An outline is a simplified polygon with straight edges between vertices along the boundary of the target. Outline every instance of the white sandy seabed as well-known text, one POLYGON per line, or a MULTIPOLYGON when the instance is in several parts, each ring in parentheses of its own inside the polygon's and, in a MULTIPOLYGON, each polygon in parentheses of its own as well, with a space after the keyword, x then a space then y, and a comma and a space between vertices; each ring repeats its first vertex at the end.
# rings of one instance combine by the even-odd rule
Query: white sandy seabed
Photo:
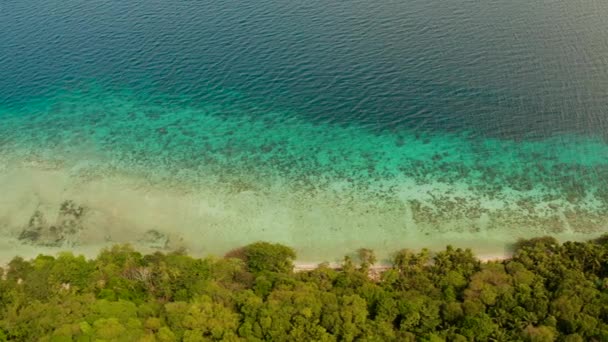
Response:
MULTIPOLYGON (((542 235, 537 231, 494 226, 486 215, 472 221, 445 222, 445 226, 462 227, 469 225, 478 226, 475 230, 452 229, 433 233, 429 227, 416 222, 407 204, 394 208, 382 209, 365 202, 354 200, 342 201, 335 196, 320 192, 307 196, 276 190, 231 192, 216 188, 186 188, 152 185, 133 176, 118 173, 101 177, 75 177, 73 172, 60 166, 27 161, 10 168, 6 162, 0 170, 0 259, 4 262, 16 256, 33 257, 41 253, 54 254, 67 249, 93 258, 101 248, 118 243, 130 243, 143 252, 166 251, 183 248, 194 256, 221 255, 234 248, 259 240, 286 244, 295 248, 302 267, 324 261, 335 262, 363 247, 373 249, 382 260, 390 257, 391 253, 403 248, 418 249, 425 247, 433 250, 442 249, 448 244, 464 248, 471 248, 481 259, 500 259, 509 255, 509 245, 518 238, 542 235), (25 243, 18 239, 31 220, 34 213, 40 212, 48 226, 57 221, 59 208, 66 199, 85 208, 76 233, 66 237, 59 245, 51 246, 45 243, 25 243), (151 241, 150 230, 155 232, 155 241, 151 241)), ((559 234, 551 234, 562 240, 582 240, 592 238, 600 233, 578 233, 566 231, 559 234)), ((413 198, 423 198, 430 187, 410 184, 402 191, 413 198)))

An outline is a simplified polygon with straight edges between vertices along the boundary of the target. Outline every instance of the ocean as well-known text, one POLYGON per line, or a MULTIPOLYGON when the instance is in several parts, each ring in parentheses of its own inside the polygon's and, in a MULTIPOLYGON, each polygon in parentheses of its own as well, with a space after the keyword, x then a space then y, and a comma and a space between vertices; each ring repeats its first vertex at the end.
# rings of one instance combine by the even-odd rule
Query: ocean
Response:
POLYGON ((303 261, 333 261, 364 246, 386 257, 399 248, 440 248, 448 244, 472 248, 479 254, 503 255, 518 238, 551 235, 564 239, 587 239, 608 231, 608 25, 608 3, 599 0, 543 1, 316 1, 200 1, 25 0, 0 2, 0 240, 7 253, 31 254, 44 249, 83 249, 116 243, 130 243, 143 248, 165 250, 184 248, 195 254, 221 253, 261 239, 293 246, 303 261))

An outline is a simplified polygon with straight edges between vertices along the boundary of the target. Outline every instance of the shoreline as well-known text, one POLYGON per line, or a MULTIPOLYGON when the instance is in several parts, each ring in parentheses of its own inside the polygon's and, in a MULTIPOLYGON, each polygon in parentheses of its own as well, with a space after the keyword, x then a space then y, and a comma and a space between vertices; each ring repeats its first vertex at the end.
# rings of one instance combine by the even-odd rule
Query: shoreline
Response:
MULTIPOLYGON (((27 260, 33 259, 40 255, 49 255, 55 257, 61 253, 66 252, 70 252, 77 256, 82 255, 87 259, 93 259, 98 256, 101 251, 106 248, 110 248, 115 245, 120 245, 120 243, 112 243, 96 244, 84 246, 62 247, 39 246, 22 244, 13 239, 0 239, 0 265, 5 266, 15 257, 21 257, 27 260)), ((329 268, 336 269, 340 269, 342 264, 342 260, 346 254, 341 259, 333 258, 333 260, 317 261, 312 261, 304 259, 298 259, 294 260, 294 272, 300 272, 314 270, 321 264, 327 264, 329 268)), ((473 249, 474 256, 482 262, 499 261, 509 259, 512 255, 512 253, 505 251, 489 253, 476 254, 473 249)), ((143 254, 151 254, 156 252, 160 252, 165 254, 173 252, 175 250, 152 248, 136 244, 129 244, 137 251, 143 254)), ((390 259, 386 258, 379 258, 378 262, 371 266, 370 270, 375 272, 385 270, 391 267, 390 259)), ((225 254, 203 253, 194 253, 186 250, 186 254, 196 258, 204 258, 208 257, 223 258, 225 254)), ((447 245, 442 248, 436 248, 430 249, 431 253, 441 251, 447 247, 447 245)), ((456 248, 463 248, 457 245, 452 245, 456 248)), ((422 248, 414 248, 413 250, 417 251, 422 248)), ((390 254, 396 252, 396 250, 389 253, 390 254)))
MULTIPOLYGON (((503 253, 501 254, 497 253, 495 254, 491 254, 475 255, 476 258, 483 263, 495 261, 503 261, 508 259, 512 257, 512 253, 503 253)), ((300 261, 296 260, 294 263, 294 272, 302 272, 311 271, 317 269, 319 265, 323 264, 323 262, 319 263, 300 261)), ((389 263, 379 262, 370 266, 370 272, 381 272, 391 268, 393 266, 389 263)), ((326 265, 331 269, 341 269, 342 265, 338 262, 330 262, 326 265)))
MULTIPOLYGON (((500 253, 493 254, 489 254, 477 255, 474 253, 475 257, 482 262, 500 261, 510 259, 513 255, 512 253, 498 254, 500 253)), ((323 263, 323 262, 318 263, 296 260, 294 263, 295 268, 300 269, 307 269, 314 268, 323 263)), ((333 268, 338 268, 342 265, 338 262, 328 262, 328 267, 333 268)), ((372 268, 377 267, 381 268, 389 265, 388 263, 378 262, 372 266, 372 268)), ((431 253, 435 251, 436 250, 431 250, 431 253)), ((457 248, 459 246, 454 246, 457 248)))

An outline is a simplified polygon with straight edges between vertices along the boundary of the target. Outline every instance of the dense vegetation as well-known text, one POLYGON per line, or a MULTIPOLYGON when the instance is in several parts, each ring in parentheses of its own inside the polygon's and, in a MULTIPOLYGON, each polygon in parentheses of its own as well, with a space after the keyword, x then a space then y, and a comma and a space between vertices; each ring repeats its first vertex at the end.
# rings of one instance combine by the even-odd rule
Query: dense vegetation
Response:
POLYGON ((101 252, 94 261, 65 252, 55 257, 41 255, 29 262, 18 257, 11 261, 0 284, 0 341, 262 341, 444 341, 608 341, 608 237, 584 243, 572 242, 560 244, 551 237, 522 241, 516 246, 513 258, 504 261, 480 263, 470 251, 450 247, 434 255, 425 250, 418 252, 403 250, 395 253, 392 266, 376 277, 370 277, 370 268, 375 261, 373 252, 361 249, 358 260, 345 258, 342 269, 336 270, 323 265, 312 271, 293 272, 294 251, 288 247, 266 243, 256 243, 232 252, 224 258, 197 259, 181 253, 142 255, 128 246, 118 246, 101 252))

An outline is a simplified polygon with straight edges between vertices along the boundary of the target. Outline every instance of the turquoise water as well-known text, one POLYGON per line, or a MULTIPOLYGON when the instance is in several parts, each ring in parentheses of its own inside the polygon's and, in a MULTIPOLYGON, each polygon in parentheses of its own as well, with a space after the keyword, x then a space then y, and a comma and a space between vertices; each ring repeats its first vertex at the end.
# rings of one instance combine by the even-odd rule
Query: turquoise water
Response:
POLYGON ((128 2, 92 1, 0 3, 0 152, 0 229, 5 241, 48 246, 80 246, 124 241, 161 248, 185 247, 200 252, 221 252, 261 238, 291 244, 307 259, 334 258, 366 245, 382 252, 405 246, 416 248, 454 242, 496 254, 517 238, 553 233, 564 238, 594 236, 608 229, 608 97, 608 25, 604 20, 608 6, 599 1, 558 1, 549 3, 457 1, 449 4, 433 1, 389 2, 223 3, 139 1, 128 2))

